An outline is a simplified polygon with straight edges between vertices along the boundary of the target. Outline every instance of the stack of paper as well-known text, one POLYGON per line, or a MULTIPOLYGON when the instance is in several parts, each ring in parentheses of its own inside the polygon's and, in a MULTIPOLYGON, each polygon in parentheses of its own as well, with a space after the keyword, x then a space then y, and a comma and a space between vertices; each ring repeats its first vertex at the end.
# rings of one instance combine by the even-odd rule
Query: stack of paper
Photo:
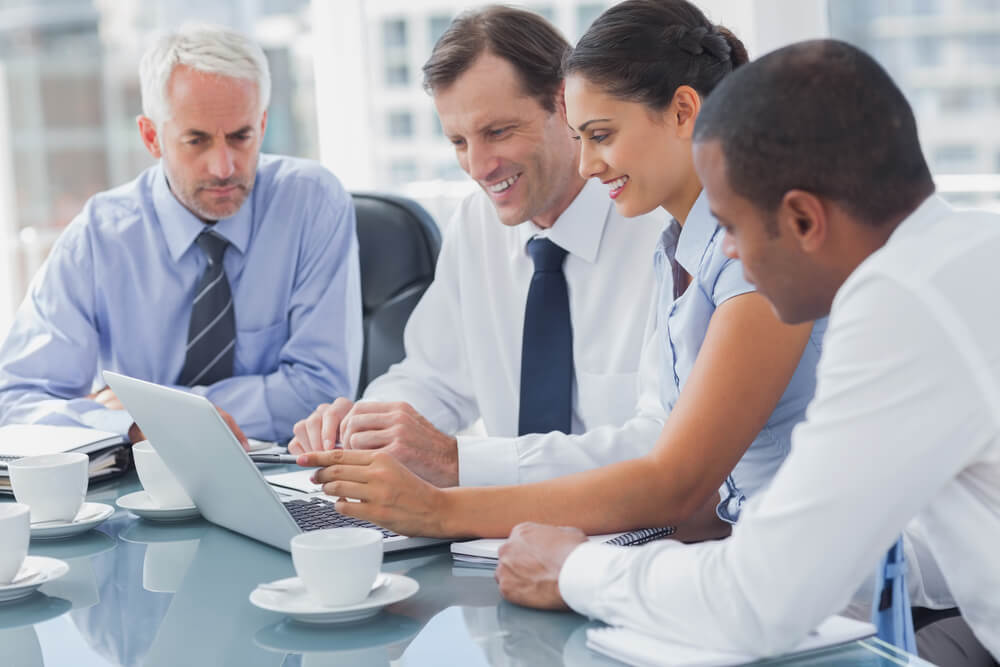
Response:
POLYGON ((124 471, 128 462, 127 449, 127 439, 118 434, 89 428, 41 425, 10 425, 0 427, 0 493, 12 493, 6 463, 22 457, 68 452, 86 453, 90 457, 89 476, 91 481, 105 479, 124 471))
MULTIPOLYGON (((625 628, 607 627, 587 630, 587 646, 593 650, 625 663, 639 667, 722 667, 748 664, 760 659, 754 655, 730 653, 694 647, 654 637, 625 628)), ((875 634, 876 629, 874 625, 833 615, 822 623, 787 655, 822 649, 858 640, 875 634)))

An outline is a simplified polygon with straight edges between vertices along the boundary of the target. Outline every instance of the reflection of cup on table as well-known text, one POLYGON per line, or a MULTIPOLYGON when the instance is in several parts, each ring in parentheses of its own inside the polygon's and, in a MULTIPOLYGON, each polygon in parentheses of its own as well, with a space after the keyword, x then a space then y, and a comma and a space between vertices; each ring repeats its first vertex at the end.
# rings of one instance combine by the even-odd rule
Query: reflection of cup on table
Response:
POLYGON ((30 511, 27 505, 19 503, 2 503, 0 507, 0 584, 9 584, 16 576, 26 556, 30 539, 30 511))
POLYGON ((144 589, 153 592, 173 593, 177 591, 187 571, 195 556, 200 539, 153 543, 147 543, 144 557, 142 581, 144 589))
POLYGON ((148 441, 142 441, 132 446, 133 457, 140 482, 154 503, 163 508, 189 507, 195 504, 159 455, 148 441))
POLYGON ((370 528, 347 527, 313 531, 297 535, 291 539, 291 550, 294 567, 309 595, 325 606, 342 606, 356 603, 366 599, 381 568, 383 552, 381 532, 370 528))
POLYGON ((88 456, 77 451, 47 455, 26 457, 9 462, 8 469, 15 499, 31 508, 31 522, 50 521, 56 520, 70 522, 75 518, 85 499, 88 483, 88 456))

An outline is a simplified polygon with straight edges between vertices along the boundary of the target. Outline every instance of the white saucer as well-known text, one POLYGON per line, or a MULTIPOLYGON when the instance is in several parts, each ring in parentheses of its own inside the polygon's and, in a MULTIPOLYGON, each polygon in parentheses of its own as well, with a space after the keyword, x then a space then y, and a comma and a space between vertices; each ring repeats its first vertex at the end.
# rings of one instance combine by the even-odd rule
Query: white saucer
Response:
POLYGON ((35 574, 21 583, 15 584, 0 585, 0 602, 6 602, 16 600, 27 596, 31 594, 42 585, 55 580, 65 575, 69 570, 68 564, 59 559, 37 556, 27 556, 23 562, 20 574, 26 570, 35 570, 35 574))
MULTIPOLYGON (((336 607, 329 607, 321 605, 308 595, 303 588, 296 587, 288 591, 274 591, 257 588, 250 595, 250 603, 263 609, 285 614, 299 622, 313 624, 324 624, 345 623, 361 620, 375 615, 384 607, 410 597, 420 589, 417 580, 401 575, 384 573, 379 576, 388 577, 388 583, 376 589, 364 600, 355 604, 336 607)), ((295 585, 298 581, 297 577, 270 582, 275 585, 295 585)))
POLYGON ((142 490, 119 497, 116 501, 118 507, 130 511, 142 518, 155 521, 179 521, 199 516, 199 510, 194 505, 183 507, 161 507, 154 503, 146 491, 142 490))
POLYGON ((84 502, 75 519, 68 522, 44 522, 40 525, 31 525, 31 539, 58 539, 70 537, 89 530, 103 522, 113 514, 115 510, 112 506, 101 503, 84 502), (81 516, 85 520, 80 520, 81 516))

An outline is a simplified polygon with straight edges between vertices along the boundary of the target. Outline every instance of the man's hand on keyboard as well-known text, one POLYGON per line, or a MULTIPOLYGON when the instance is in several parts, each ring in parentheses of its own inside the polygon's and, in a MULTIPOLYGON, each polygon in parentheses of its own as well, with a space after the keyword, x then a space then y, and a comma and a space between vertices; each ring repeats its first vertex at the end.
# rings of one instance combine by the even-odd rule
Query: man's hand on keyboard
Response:
POLYGON ((366 520, 404 535, 437 537, 448 535, 442 519, 448 515, 445 505, 448 496, 444 491, 421 479, 384 450, 356 450, 336 449, 330 451, 305 453, 298 458, 298 465, 309 467, 323 467, 313 475, 313 482, 321 484, 326 495, 340 497, 335 506, 340 513, 366 520), (362 502, 348 502, 344 498, 356 499, 362 502))

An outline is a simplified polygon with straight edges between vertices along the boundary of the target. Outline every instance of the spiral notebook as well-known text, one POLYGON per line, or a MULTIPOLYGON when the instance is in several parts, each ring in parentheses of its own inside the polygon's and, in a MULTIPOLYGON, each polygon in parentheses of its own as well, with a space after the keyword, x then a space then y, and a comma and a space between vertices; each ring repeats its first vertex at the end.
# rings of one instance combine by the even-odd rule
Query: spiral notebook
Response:
MULTIPOLYGON (((479 539, 471 541, 452 543, 451 548, 452 556, 455 564, 465 567, 492 569, 496 567, 499 548, 507 540, 503 539, 479 539)), ((589 536, 588 540, 620 546, 636 546, 667 537, 676 532, 674 527, 663 527, 661 528, 651 528, 621 533, 589 536)))

